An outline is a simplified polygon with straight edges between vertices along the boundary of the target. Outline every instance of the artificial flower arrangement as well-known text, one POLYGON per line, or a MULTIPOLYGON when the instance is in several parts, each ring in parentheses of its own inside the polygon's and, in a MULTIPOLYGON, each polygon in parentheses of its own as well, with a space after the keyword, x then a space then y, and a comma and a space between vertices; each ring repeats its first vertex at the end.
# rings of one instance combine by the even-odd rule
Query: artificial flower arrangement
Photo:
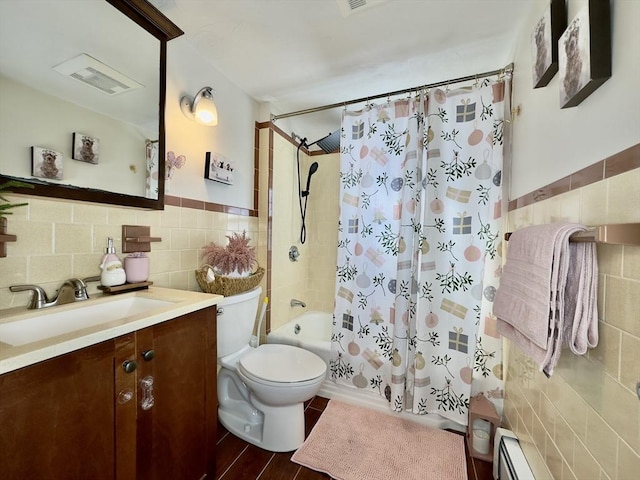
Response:
POLYGON ((212 242, 204 246, 202 256, 206 263, 214 268, 215 274, 235 277, 240 276, 246 276, 251 274, 253 268, 256 263, 256 252, 255 247, 249 247, 250 239, 243 230, 242 234, 235 233, 227 236, 228 244, 224 247, 217 245, 212 242))

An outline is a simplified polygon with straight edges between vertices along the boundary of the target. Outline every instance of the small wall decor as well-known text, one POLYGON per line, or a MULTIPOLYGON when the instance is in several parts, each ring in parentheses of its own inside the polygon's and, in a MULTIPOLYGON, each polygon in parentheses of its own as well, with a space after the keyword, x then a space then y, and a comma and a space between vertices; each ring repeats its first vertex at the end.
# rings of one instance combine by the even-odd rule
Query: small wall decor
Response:
POLYGON ((567 16, 565 4, 565 0, 552 0, 544 15, 537 24, 532 34, 531 44, 532 48, 533 72, 533 84, 534 88, 538 88, 546 86, 558 70, 558 41, 567 24, 567 16))
POLYGON ((172 179, 175 170, 182 168, 186 162, 186 158, 183 154, 176 157, 175 153, 172 151, 167 151, 167 157, 165 166, 166 168, 166 179, 172 179))
POLYGON ((81 133, 75 132, 73 134, 73 139, 72 158, 75 160, 82 161, 88 163, 95 164, 99 164, 99 147, 100 143, 99 139, 81 133))
POLYGON ((62 153, 36 146, 32 146, 32 175, 36 177, 59 180, 63 179, 63 157, 62 153))
POLYGON ((611 45, 610 12, 609 2, 604 2, 600 0, 589 0, 588 6, 581 10, 571 22, 559 40, 560 102, 561 108, 577 106, 611 76, 611 45))
POLYGON ((206 152, 206 156, 204 176, 207 179, 230 185, 233 185, 234 181, 234 163, 230 161, 220 154, 210 152, 206 152))

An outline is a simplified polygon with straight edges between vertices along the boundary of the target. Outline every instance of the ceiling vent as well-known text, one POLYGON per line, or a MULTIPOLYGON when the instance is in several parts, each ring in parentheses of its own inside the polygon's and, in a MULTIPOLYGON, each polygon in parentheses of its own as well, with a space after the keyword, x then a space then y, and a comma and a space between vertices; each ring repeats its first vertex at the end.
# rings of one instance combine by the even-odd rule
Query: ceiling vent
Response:
POLYGON ((144 86, 92 57, 86 54, 82 54, 53 67, 56 71, 97 89, 106 94, 112 96, 143 87, 144 86))
POLYGON ((342 14, 345 18, 355 13, 361 12, 369 9, 376 5, 386 2, 388 0, 336 0, 340 10, 342 14))

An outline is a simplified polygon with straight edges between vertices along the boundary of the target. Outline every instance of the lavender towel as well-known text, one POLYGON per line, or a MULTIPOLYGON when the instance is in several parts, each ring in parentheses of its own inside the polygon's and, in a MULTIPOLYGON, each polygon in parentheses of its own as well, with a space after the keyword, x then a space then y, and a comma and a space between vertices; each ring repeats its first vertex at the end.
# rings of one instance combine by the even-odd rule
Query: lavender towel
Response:
POLYGON ((596 346, 598 341, 596 296, 597 292, 597 264, 595 243, 568 242, 573 233, 586 230, 584 226, 577 224, 555 223, 524 228, 513 233, 509 240, 507 260, 504 266, 500 284, 494 300, 493 311, 498 320, 498 332, 515 343, 538 364, 540 370, 550 377, 558 361, 563 345, 568 346, 574 354, 584 354, 588 349, 596 346))

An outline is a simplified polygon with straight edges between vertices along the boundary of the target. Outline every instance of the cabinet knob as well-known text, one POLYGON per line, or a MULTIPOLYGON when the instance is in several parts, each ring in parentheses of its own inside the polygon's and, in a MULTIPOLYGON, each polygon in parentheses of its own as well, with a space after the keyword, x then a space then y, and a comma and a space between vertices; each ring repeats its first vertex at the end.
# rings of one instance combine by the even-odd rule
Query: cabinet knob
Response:
POLYGON ((127 360, 122 363, 122 367, 126 373, 131 373, 135 371, 137 367, 137 362, 133 360, 127 360))
POLYGON ((146 361, 148 361, 152 360, 155 356, 155 351, 152 349, 148 349, 150 350, 146 350, 141 353, 142 358, 146 361))
POLYGON ((127 389, 120 391, 118 397, 117 402, 118 400, 118 404, 124 404, 128 402, 133 399, 134 395, 132 390, 130 389, 127 389))

